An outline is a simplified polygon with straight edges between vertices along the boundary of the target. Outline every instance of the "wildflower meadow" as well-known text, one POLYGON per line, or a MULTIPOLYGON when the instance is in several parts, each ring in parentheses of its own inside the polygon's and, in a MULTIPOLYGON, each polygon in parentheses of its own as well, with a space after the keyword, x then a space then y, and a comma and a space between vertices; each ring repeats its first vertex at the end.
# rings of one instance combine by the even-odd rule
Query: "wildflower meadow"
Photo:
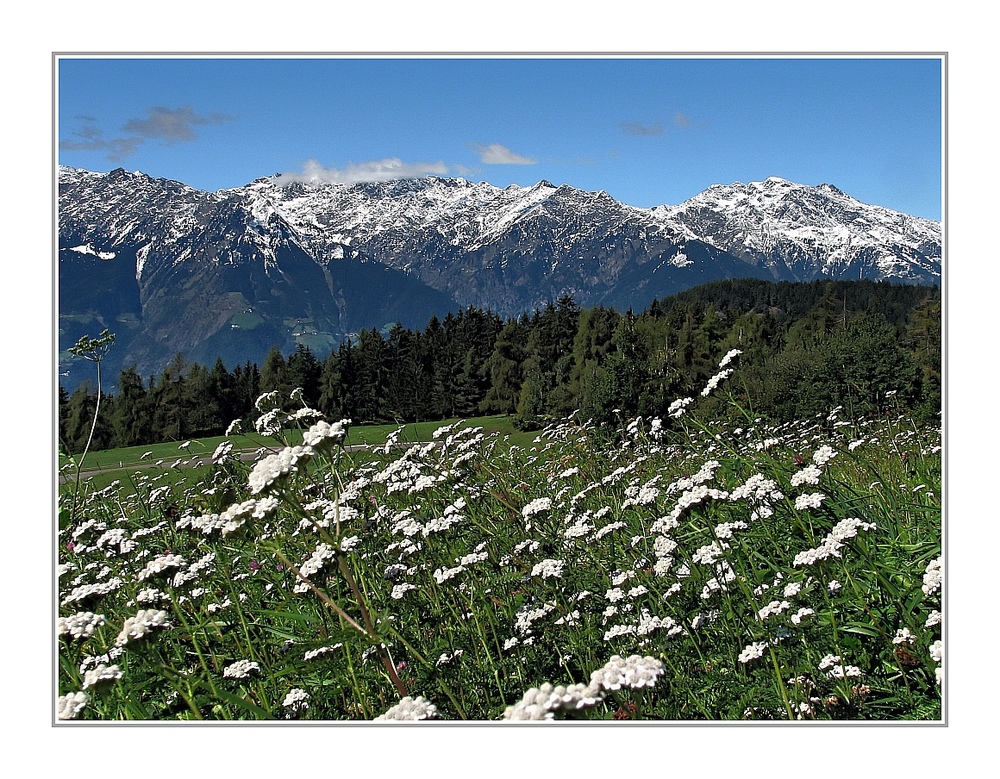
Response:
POLYGON ((842 409, 781 425, 760 418, 739 399, 740 351, 728 352, 701 395, 677 400, 665 415, 597 425, 574 416, 549 425, 527 446, 464 421, 441 425, 429 441, 404 441, 401 428, 380 446, 352 447, 350 420, 324 420, 295 393, 261 395, 256 434, 276 436, 283 444, 261 447, 249 462, 226 440, 204 464, 123 472, 120 480, 100 489, 69 462, 58 502, 56 720, 487 721, 563 720, 670 721, 941 720, 944 685, 941 428, 916 422, 902 411, 854 419, 842 409), (700 406, 708 394, 729 402, 700 406))

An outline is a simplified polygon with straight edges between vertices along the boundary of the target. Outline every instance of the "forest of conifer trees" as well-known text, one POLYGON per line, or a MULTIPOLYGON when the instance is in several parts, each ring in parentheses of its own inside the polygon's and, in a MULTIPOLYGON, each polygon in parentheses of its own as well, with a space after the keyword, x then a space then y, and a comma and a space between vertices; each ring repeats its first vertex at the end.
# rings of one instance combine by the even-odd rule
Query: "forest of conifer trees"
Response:
MULTIPOLYGON (((580 308, 569 295, 521 317, 506 320, 472 306, 429 321, 421 332, 396 325, 384 333, 371 328, 344 341, 328 355, 316 355, 303 345, 287 355, 273 348, 261 366, 188 363, 179 353, 158 376, 142 377, 132 366, 119 374, 115 394, 103 396, 92 448, 101 449, 222 434, 234 419, 253 420, 255 400, 261 392, 302 388, 304 401, 330 419, 350 418, 354 423, 438 420, 490 414, 510 415, 526 430, 579 410, 581 417, 601 421, 638 415, 662 415, 673 400, 695 394, 716 371, 720 357, 733 348, 742 350, 740 375, 730 389, 753 414, 779 422, 816 414, 840 405, 852 413, 878 413, 891 405, 927 419, 941 410, 942 314, 940 288, 862 281, 768 282, 755 279, 711 283, 653 303, 640 313, 601 307, 580 308)), ((97 399, 94 386, 86 382, 71 393, 59 386, 59 430, 61 447, 78 454, 86 444, 97 399)))

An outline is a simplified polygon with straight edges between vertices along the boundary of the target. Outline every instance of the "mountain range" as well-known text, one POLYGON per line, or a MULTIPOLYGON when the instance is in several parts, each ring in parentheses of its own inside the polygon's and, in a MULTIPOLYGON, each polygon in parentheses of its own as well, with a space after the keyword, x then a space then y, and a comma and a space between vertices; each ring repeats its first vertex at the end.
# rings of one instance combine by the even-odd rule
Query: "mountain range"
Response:
POLYGON ((528 187, 432 177, 350 185, 286 182, 279 176, 261 178, 241 187, 209 193, 177 182, 119 169, 104 174, 60 166, 58 205, 59 371, 68 390, 91 375, 92 366, 66 354, 79 337, 110 328, 118 337, 106 364, 111 372, 134 364, 142 376, 157 374, 177 353, 209 367, 219 356, 230 366, 250 360, 260 364, 272 345, 287 353, 302 343, 321 356, 361 329, 384 329, 395 323, 421 330, 429 320, 471 305, 513 318, 569 294, 580 305, 643 310, 652 301, 713 280, 753 277, 781 281, 808 281, 825 278, 885 280, 902 283, 939 284, 942 272, 941 223, 860 202, 830 185, 806 186, 774 177, 758 182, 715 185, 680 205, 639 208, 620 203, 605 192, 590 192, 542 181, 528 187))

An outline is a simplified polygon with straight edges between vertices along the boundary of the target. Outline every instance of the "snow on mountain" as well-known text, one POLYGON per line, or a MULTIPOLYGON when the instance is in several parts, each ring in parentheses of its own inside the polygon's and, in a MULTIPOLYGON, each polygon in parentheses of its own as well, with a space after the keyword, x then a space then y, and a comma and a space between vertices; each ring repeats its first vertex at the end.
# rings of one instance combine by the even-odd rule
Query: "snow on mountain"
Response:
POLYGON ((261 178, 240 187, 208 193, 177 182, 119 169, 103 174, 63 167, 59 169, 60 339, 70 344, 95 321, 128 329, 125 352, 145 370, 155 370, 179 350, 192 359, 259 360, 272 344, 288 349, 301 342, 323 352, 351 332, 401 321, 408 327, 422 327, 430 316, 471 305, 513 317, 569 294, 582 306, 604 305, 642 310, 651 301, 712 280, 748 277, 796 281, 830 278, 886 279, 909 283, 940 283, 942 261, 940 224, 859 202, 830 185, 806 186, 779 179, 713 186, 683 204, 645 209, 621 204, 604 192, 588 192, 543 181, 528 187, 435 177, 346 185, 261 178))
POLYGON ((917 282, 938 282, 941 274, 941 224, 861 202, 826 183, 812 188, 772 176, 764 181, 713 186, 678 206, 658 206, 651 211, 661 221, 729 252, 755 266, 768 268, 776 278, 803 280, 826 276, 836 278, 876 278, 917 282))

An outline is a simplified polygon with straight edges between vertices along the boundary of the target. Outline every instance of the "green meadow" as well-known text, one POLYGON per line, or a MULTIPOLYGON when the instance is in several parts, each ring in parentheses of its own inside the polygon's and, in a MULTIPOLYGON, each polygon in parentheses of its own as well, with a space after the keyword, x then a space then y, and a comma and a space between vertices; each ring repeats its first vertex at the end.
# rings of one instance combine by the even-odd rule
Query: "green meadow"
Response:
POLYGON ((703 407, 702 396, 677 400, 663 417, 635 417, 600 426, 572 417, 531 433, 516 432, 506 417, 355 429, 271 392, 258 399, 258 433, 88 454, 79 484, 66 462, 58 507, 58 687, 54 704, 58 720, 512 721, 582 719, 628 721, 940 721, 943 683, 941 431, 900 411, 854 419, 842 409, 778 425, 755 417, 729 389, 727 370, 705 388, 719 402, 703 407))

